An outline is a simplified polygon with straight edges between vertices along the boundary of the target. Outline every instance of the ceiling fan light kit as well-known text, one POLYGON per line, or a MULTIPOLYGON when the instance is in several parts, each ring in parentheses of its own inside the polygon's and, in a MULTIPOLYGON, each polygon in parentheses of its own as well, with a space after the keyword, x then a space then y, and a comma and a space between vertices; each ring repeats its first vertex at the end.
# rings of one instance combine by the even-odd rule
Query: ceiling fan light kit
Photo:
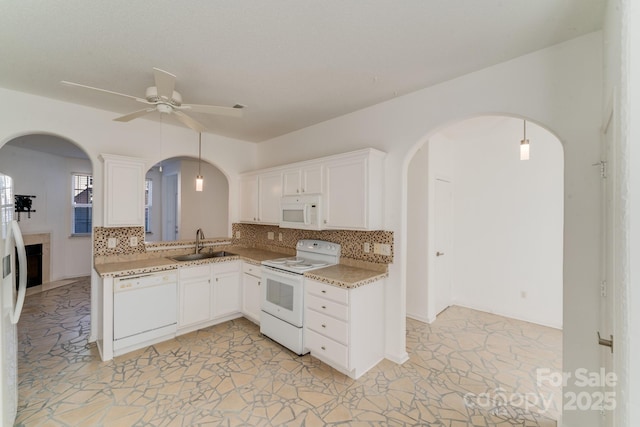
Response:
POLYGON ((215 106, 211 105, 183 104, 181 94, 175 90, 176 76, 159 68, 153 68, 155 86, 147 87, 145 94, 145 99, 108 90, 66 81, 60 83, 69 86, 96 91, 112 95, 128 98, 147 105, 149 107, 115 118, 114 121, 127 122, 153 112, 157 111, 164 114, 173 114, 176 119, 188 127, 198 132, 207 131, 206 127, 196 120, 181 110, 209 114, 222 115, 232 117, 241 117, 244 105, 236 104, 232 107, 215 106))

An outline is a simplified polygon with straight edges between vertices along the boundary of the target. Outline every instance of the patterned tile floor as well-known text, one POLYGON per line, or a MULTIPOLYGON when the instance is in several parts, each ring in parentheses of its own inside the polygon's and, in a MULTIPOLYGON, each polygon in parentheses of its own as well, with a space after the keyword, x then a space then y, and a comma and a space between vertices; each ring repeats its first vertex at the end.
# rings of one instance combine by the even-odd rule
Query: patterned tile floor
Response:
POLYGON ((545 367, 561 371, 561 331, 458 307, 449 308, 431 325, 407 320, 407 344, 410 360, 401 366, 385 361, 356 381, 342 375, 310 356, 299 357, 260 335, 258 327, 244 319, 224 323, 119 357, 109 362, 101 362, 94 344, 87 344, 89 328, 89 279, 28 297, 19 326, 19 403, 17 426, 442 426, 556 426, 561 391, 536 386, 536 368, 545 367))

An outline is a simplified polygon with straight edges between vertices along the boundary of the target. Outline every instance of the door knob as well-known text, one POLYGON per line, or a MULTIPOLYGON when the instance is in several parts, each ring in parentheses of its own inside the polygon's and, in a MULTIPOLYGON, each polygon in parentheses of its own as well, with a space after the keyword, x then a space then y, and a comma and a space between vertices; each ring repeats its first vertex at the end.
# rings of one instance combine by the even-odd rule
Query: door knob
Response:
POLYGON ((446 254, 443 252, 438 252, 440 251, 436 252, 436 256, 442 256, 446 254))

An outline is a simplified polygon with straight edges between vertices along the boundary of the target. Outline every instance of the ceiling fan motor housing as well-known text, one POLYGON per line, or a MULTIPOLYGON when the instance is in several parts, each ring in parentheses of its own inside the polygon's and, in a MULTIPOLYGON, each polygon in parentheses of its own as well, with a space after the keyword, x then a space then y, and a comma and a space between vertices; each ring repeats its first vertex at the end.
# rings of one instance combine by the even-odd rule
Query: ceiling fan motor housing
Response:
MULTIPOLYGON (((172 106, 180 106, 182 103, 182 98, 179 92, 173 91, 171 99, 165 99, 158 96, 157 87, 153 86, 146 89, 146 100, 151 103, 160 103, 158 106, 159 107, 162 103, 169 104, 172 106)), ((158 111, 164 112, 159 108, 158 107, 158 111)))

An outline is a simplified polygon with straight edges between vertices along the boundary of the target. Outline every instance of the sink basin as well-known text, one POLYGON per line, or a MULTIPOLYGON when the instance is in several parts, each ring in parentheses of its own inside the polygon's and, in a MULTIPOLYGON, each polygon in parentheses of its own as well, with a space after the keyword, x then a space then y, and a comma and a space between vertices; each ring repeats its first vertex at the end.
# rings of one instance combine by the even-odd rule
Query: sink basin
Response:
POLYGON ((184 255, 176 256, 170 258, 178 262, 190 261, 220 257, 235 256, 235 254, 225 251, 216 251, 218 252, 204 253, 195 253, 184 255))

